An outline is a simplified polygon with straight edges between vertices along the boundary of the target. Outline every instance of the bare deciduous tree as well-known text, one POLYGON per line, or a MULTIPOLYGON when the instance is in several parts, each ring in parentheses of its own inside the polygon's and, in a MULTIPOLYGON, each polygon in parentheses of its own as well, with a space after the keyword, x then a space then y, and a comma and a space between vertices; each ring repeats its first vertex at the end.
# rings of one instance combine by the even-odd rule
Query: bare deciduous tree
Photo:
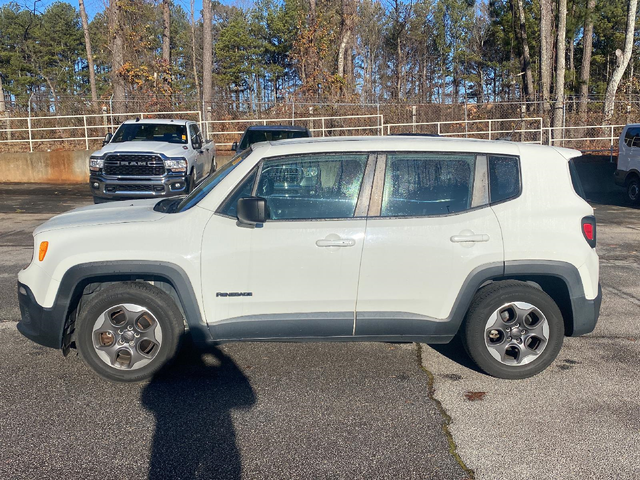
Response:
POLYGON ((163 18, 162 46, 162 58, 164 62, 168 65, 170 65, 171 57, 171 37, 170 31, 171 25, 171 19, 170 10, 171 0, 162 0, 163 18))
POLYGON ((113 89, 113 108, 115 113, 121 113, 125 111, 125 88, 124 81, 121 75, 124 64, 124 41, 122 27, 123 21, 121 0, 110 0, 108 11, 109 39, 110 38, 109 44, 112 55, 111 78, 113 89))
POLYGON ((589 91, 590 69, 593 46, 593 31, 594 27, 593 18, 593 14, 596 4, 596 0, 588 0, 587 9, 585 20, 583 38, 583 52, 580 76, 580 98, 579 111, 582 121, 586 121, 588 98, 589 91))
POLYGON ((203 0, 203 65, 203 107, 206 120, 211 120, 208 113, 212 107, 213 96, 212 87, 213 52, 212 23, 212 17, 211 0, 203 0))
POLYGON ((198 75, 196 55, 196 43, 195 36, 196 38, 195 27, 195 17, 194 13, 195 5, 194 7, 195 0, 191 0, 190 3, 191 29, 191 41, 192 59, 193 73, 197 96, 199 102, 201 98, 201 93, 199 80, 198 75))
POLYGON ((564 114, 564 100, 565 78, 566 62, 565 64, 566 48, 566 28, 567 0, 559 0, 558 7, 557 47, 556 70, 556 83, 555 88, 556 98, 553 117, 553 125, 556 138, 559 132, 559 128, 563 126, 564 114))
POLYGON ((97 102, 97 93, 95 73, 89 29, 89 25, 84 3, 84 0, 79 0, 79 7, 86 48, 88 66, 89 78, 91 94, 91 98, 95 109, 97 102))
POLYGON ((531 68, 531 64, 529 46, 525 20, 526 18, 524 9, 523 0, 512 0, 512 2, 517 2, 517 5, 512 5, 518 14, 520 34, 522 43, 523 57, 523 64, 522 68, 525 75, 525 93, 527 100, 532 101, 534 100, 534 95, 533 78, 531 68))
POLYGON ((635 27, 635 23, 637 7, 637 0, 629 0, 626 29, 624 52, 616 49, 616 66, 610 79, 607 88, 605 96, 604 113, 604 122, 607 123, 611 120, 613 113, 615 97, 618 86, 622 78, 629 63, 631 57, 633 46, 635 27))
POLYGON ((553 45, 552 30, 553 15, 552 6, 552 0, 540 0, 540 48, 541 52, 540 57, 540 71, 542 92, 543 104, 543 109, 546 114, 550 109, 550 100, 553 45))

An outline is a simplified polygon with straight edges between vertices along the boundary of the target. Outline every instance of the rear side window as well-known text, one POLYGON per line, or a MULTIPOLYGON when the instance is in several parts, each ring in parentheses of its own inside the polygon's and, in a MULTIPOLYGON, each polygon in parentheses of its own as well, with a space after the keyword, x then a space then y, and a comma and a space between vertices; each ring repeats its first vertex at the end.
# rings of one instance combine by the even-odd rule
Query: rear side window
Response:
POLYGON ((640 148, 640 127, 629 127, 626 132, 624 140, 625 144, 629 147, 633 147, 640 148))
POLYGON ((579 176, 578 171, 572 159, 569 163, 569 168, 573 187, 575 192, 582 198, 586 200, 586 196, 579 176))
POLYGON ((402 153, 404 154, 388 154, 381 213, 382 217, 422 216, 445 215, 470 209, 476 156, 471 154, 402 153))
POLYGON ((489 156, 489 163, 490 199, 490 203, 496 203, 508 200, 516 197, 520 194, 521 186, 520 179, 519 160, 517 157, 503 156, 489 156))

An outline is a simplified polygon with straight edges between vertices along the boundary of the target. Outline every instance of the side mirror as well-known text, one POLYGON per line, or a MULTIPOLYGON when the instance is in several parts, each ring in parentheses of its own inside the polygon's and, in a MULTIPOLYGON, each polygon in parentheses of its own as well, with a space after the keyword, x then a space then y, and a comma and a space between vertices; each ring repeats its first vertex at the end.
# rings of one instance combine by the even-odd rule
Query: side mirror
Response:
POLYGON ((235 152, 237 152, 238 148, 238 142, 233 142, 232 147, 231 145, 231 150, 235 152))
POLYGON ((102 145, 104 146, 108 144, 109 144, 113 137, 113 135, 110 131, 109 133, 107 133, 103 141, 103 143, 102 145))
POLYGON ((268 219, 269 215, 266 199, 259 197, 248 197, 244 198, 239 198, 237 205, 237 216, 239 224, 253 227, 257 224, 262 224, 268 219))

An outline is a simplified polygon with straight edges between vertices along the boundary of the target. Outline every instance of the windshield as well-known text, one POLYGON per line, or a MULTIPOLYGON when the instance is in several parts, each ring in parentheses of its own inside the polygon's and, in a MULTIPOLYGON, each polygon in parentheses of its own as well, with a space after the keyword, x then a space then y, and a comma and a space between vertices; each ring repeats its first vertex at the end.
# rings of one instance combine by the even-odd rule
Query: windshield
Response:
POLYGON ((212 175, 210 175, 186 197, 182 199, 175 209, 176 212, 181 212, 189 209, 198 203, 211 191, 230 173, 253 151, 247 150, 233 157, 231 161, 219 169, 212 175))
POLYGON ((156 124, 132 123, 130 124, 124 124, 120 126, 112 140, 111 143, 120 143, 134 141, 151 141, 171 143, 184 144, 188 144, 187 134, 185 125, 173 124, 156 124))
POLYGON ((303 138, 309 137, 309 132, 306 130, 260 130, 248 130, 244 136, 238 149, 243 150, 255 143, 266 141, 274 141, 286 139, 303 138))

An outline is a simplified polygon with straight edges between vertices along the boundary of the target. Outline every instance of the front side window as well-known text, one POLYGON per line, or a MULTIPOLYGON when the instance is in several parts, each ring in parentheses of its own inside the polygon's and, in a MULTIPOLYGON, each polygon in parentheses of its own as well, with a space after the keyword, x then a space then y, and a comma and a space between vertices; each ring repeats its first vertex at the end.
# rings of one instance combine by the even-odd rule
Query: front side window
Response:
POLYGON ((197 186, 189 195, 182 199, 177 206, 175 211, 180 212, 187 210, 191 208, 198 203, 238 166, 252 151, 246 151, 236 155, 230 162, 229 162, 217 170, 212 174, 207 176, 204 181, 197 186))
POLYGON ((265 161, 258 181, 256 195, 267 199, 271 220, 336 219, 353 218, 369 154, 314 154, 289 156, 265 161))
POLYGON ((507 156, 489 156, 490 203, 495 203, 500 202, 517 197, 520 193, 520 175, 518 158, 507 156))
POLYGON ((388 154, 382 203, 381 216, 390 217, 447 215, 471 208, 472 193, 476 156, 472 154, 405 153, 401 154, 388 154))

